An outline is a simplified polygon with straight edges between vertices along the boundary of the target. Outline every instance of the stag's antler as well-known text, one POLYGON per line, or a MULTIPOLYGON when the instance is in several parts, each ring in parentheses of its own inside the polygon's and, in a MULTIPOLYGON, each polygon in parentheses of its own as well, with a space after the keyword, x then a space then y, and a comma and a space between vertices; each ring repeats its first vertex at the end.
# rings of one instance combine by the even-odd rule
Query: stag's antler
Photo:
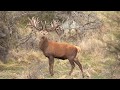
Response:
POLYGON ((34 28, 39 31, 43 30, 43 25, 41 21, 41 27, 39 26, 40 20, 39 22, 39 18, 32 17, 32 18, 31 20, 28 16, 29 23, 26 25, 29 26, 32 28, 34 28))
POLYGON ((60 24, 61 26, 60 22, 53 19, 53 23, 52 21, 51 26, 52 28, 60 37, 62 33, 63 35, 64 31, 62 28, 61 30, 60 24))
POLYGON ((33 19, 28 18, 30 22, 26 25, 29 26, 34 30, 35 29, 39 31, 40 31, 41 34, 47 33, 47 35, 49 31, 50 32, 55 31, 59 37, 60 36, 63 34, 64 34, 64 30, 63 29, 62 30, 60 26, 61 24, 59 20, 54 20, 53 18, 53 20, 50 24, 49 26, 51 27, 47 27, 47 22, 45 21, 39 21, 39 19, 34 17, 31 18, 33 19), (41 28, 40 26, 41 24, 41 28))

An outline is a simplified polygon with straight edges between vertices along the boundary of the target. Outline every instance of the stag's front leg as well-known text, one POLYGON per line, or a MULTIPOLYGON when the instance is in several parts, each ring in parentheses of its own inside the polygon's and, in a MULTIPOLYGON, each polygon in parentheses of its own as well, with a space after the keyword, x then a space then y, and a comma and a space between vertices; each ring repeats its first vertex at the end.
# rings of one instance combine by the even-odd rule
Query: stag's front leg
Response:
POLYGON ((51 55, 49 58, 49 71, 52 77, 54 75, 53 70, 54 63, 54 59, 51 55))

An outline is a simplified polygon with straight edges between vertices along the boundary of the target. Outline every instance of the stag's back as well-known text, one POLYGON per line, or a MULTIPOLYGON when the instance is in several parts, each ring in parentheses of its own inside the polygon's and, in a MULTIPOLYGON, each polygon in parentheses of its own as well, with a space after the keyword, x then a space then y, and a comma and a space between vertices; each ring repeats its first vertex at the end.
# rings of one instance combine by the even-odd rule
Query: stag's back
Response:
POLYGON ((48 44, 47 50, 46 48, 47 53, 51 54, 55 57, 63 57, 67 59, 68 57, 72 55, 76 55, 77 53, 77 48, 74 46, 66 43, 62 43, 51 41, 49 41, 48 44))

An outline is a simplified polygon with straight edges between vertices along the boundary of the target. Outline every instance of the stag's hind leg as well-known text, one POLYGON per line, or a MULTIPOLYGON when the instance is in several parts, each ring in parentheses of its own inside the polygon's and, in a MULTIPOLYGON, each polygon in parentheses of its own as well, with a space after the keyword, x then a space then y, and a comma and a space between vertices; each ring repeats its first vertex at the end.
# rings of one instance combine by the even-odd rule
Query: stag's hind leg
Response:
POLYGON ((49 71, 52 77, 54 75, 53 71, 54 61, 54 57, 50 56, 49 59, 49 71))
POLYGON ((84 78, 84 75, 81 63, 79 62, 77 58, 75 59, 74 60, 74 61, 79 67, 82 73, 82 77, 84 78))
POLYGON ((69 75, 71 75, 71 73, 72 73, 75 66, 75 64, 73 60, 69 60, 69 61, 71 65, 71 72, 70 70, 69 75))

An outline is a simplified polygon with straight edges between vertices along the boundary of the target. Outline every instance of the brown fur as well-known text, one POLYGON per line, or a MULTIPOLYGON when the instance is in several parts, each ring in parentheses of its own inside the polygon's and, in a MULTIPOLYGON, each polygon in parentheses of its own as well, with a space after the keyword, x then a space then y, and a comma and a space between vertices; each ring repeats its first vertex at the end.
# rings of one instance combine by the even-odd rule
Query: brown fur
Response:
POLYGON ((82 72, 82 76, 84 77, 83 73, 82 66, 79 61, 76 57, 77 54, 80 50, 80 48, 76 46, 68 44, 69 43, 64 43, 56 42, 48 40, 45 36, 43 36, 40 41, 40 48, 45 56, 48 57, 49 61, 49 71, 51 75, 55 75, 53 74, 53 70, 54 58, 62 59, 63 60, 68 59, 72 67, 70 73, 69 73, 71 76, 71 72, 72 73, 75 66, 75 62, 77 64, 82 72))

